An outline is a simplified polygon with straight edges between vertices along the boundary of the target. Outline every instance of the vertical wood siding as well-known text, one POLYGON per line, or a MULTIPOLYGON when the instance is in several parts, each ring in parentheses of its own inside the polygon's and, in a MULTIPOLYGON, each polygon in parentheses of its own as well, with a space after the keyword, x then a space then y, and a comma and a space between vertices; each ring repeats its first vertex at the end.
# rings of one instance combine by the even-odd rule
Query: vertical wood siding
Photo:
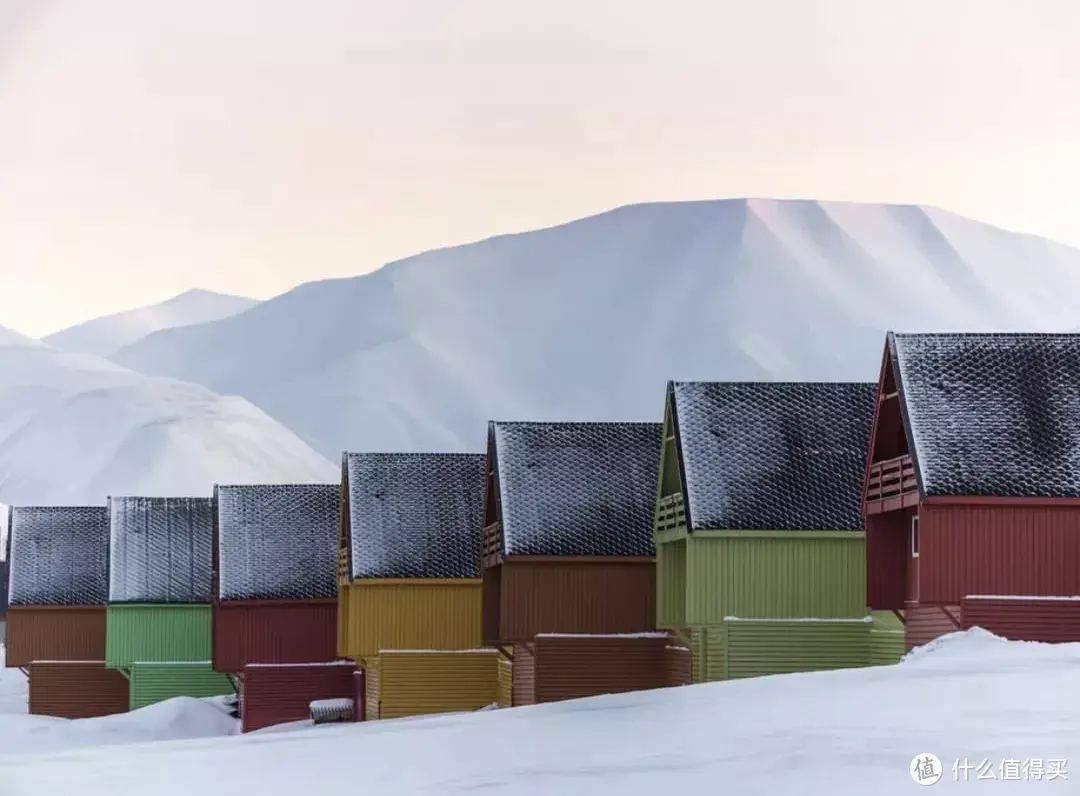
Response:
POLYGON ((866 605, 873 610, 902 610, 907 602, 908 594, 909 539, 910 519, 915 509, 868 515, 865 519, 866 527, 866 605))
POLYGON ((106 640, 106 665, 112 668, 127 668, 137 662, 158 662, 209 661, 211 656, 211 605, 147 604, 110 604, 107 609, 106 640))
POLYGON ((212 629, 212 661, 215 671, 238 675, 250 663, 319 663, 337 660, 338 604, 336 600, 241 602, 222 602, 214 605, 212 629))
POLYGON ((497 641, 517 643, 531 641, 537 634, 548 633, 610 634, 643 632, 655 629, 655 562, 592 562, 587 559, 561 562, 531 562, 511 559, 501 565, 501 598, 499 610, 500 632, 497 641))
POLYGON ((360 581, 352 581, 341 589, 339 599, 348 605, 343 615, 348 623, 343 632, 345 647, 338 650, 341 657, 361 660, 385 650, 457 650, 481 647, 481 581, 477 580, 460 580, 378 582, 370 585, 360 581))
POLYGON ((105 657, 106 625, 106 611, 104 606, 82 607, 43 607, 11 606, 6 615, 6 666, 11 667, 27 667, 34 661, 103 661, 105 657))
POLYGON ((677 629, 686 627, 687 576, 687 538, 681 538, 657 544, 656 573, 657 595, 657 626, 666 629, 677 629))
POLYGON ((842 536, 815 537, 809 532, 778 533, 767 535, 695 536, 690 541, 688 551, 689 581, 687 622, 692 626, 721 624, 728 615, 746 618, 856 618, 866 614, 866 557, 864 535, 853 531, 842 536))
POLYGON ((985 506, 937 506, 923 505, 920 510, 920 602, 958 604, 967 595, 1020 595, 1047 596, 1080 594, 1080 509, 1063 507, 985 506))

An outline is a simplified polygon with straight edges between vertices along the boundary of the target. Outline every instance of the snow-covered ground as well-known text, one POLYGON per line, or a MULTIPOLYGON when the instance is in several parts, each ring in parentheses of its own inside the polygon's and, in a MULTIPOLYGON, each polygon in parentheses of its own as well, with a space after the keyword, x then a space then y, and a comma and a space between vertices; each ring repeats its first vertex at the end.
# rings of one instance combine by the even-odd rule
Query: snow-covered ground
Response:
MULTIPOLYGON (((348 788, 382 796, 413 796, 462 793, 581 796, 603 793, 638 796, 683 792, 767 796, 885 796, 917 792, 908 768, 916 754, 933 753, 945 764, 936 792, 978 787, 978 769, 985 759, 999 780, 990 786, 1009 793, 1076 793, 1080 767, 1080 644, 1046 645, 1005 642, 976 629, 943 638, 895 666, 771 677, 604 697, 556 704, 405 721, 391 721, 235 737, 65 750, 64 736, 40 731, 42 753, 61 747, 59 754, 0 756, 0 791, 5 796, 79 795, 204 796, 289 796, 348 788), (1000 763, 1029 759, 1042 761, 1044 778, 1001 782, 1000 763), (967 758, 967 782, 953 780, 952 763, 967 758), (1066 777, 1049 778, 1053 760, 1063 760, 1066 777)), ((113 720, 95 720, 85 726, 103 727, 113 720)), ((0 729, 0 745, 12 737, 0 729)))

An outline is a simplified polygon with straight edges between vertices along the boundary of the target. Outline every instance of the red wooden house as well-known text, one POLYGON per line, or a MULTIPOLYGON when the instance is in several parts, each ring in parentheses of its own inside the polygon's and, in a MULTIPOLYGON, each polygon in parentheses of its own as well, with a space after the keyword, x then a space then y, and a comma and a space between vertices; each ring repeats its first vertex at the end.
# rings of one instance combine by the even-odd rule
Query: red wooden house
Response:
POLYGON ((1080 334, 904 334, 888 333, 883 359, 864 495, 867 559, 867 602, 873 610, 894 610, 904 618, 906 643, 909 648, 958 629, 979 626, 1007 638, 1042 641, 1080 641, 1080 527, 1080 334))

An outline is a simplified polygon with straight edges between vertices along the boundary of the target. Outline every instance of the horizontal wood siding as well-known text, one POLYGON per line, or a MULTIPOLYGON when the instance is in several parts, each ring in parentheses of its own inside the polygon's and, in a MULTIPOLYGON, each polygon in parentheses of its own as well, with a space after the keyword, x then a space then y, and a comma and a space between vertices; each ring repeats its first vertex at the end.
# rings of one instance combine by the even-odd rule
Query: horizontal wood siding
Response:
POLYGON ((960 629, 961 615, 960 605, 936 605, 916 603, 908 603, 904 611, 905 621, 905 650, 926 644, 945 634, 956 632, 960 629))
POLYGON ((691 632, 692 681, 696 683, 711 682, 721 680, 725 678, 726 638, 726 631, 723 625, 694 628, 691 632))
POLYGON ((6 667, 27 667, 34 661, 101 661, 105 659, 106 615, 105 606, 81 607, 44 607, 10 606, 6 615, 6 667))
POLYGON ((385 650, 457 650, 481 647, 481 580, 379 581, 370 584, 355 580, 341 588, 339 599, 348 606, 340 617, 347 625, 342 632, 346 645, 337 651, 341 657, 361 660, 385 650))
POLYGON ((241 712, 243 733, 269 726, 308 719, 310 703, 315 700, 341 698, 356 699, 355 665, 338 663, 306 664, 249 665, 244 670, 241 712))
POLYGON ((581 698, 605 694, 654 689, 668 686, 668 647, 671 639, 664 637, 626 637, 606 636, 548 637, 540 636, 535 639, 535 702, 542 703, 581 698))
POLYGON ((666 653, 667 669, 667 685, 672 686, 688 685, 692 683, 692 652, 688 647, 672 645, 667 647, 666 653))
POLYGON ((896 614, 891 611, 877 611, 872 614, 873 620, 870 643, 870 665, 891 665, 897 663, 905 653, 905 633, 903 623, 896 614))
POLYGON ((513 679, 512 662, 505 658, 500 658, 498 671, 499 703, 501 707, 509 707, 513 706, 513 694, 512 689, 513 679))
POLYGON ((176 697, 202 698, 235 693, 228 675, 214 672, 209 663, 183 662, 173 663, 153 662, 147 663, 139 662, 130 666, 130 708, 134 710, 176 697))
POLYGON ((924 504, 920 509, 919 602, 957 604, 967 595, 1026 595, 1047 596, 1080 594, 1080 507, 1020 506, 937 506, 924 504))
POLYGON ((512 671, 512 697, 514 706, 532 705, 536 703, 535 658, 531 650, 527 645, 519 644, 514 647, 514 661, 512 671))
POLYGON ((686 627, 687 573, 687 542, 686 537, 666 542, 658 542, 656 548, 657 626, 666 629, 677 629, 686 627))
POLYGON ((379 654, 377 695, 379 718, 386 719, 475 710, 497 703, 499 696, 499 652, 495 650, 469 650, 471 651, 393 652, 387 651, 379 654))
POLYGON ((367 717, 367 691, 366 687, 367 673, 364 669, 358 669, 354 671, 354 690, 355 710, 354 717, 356 721, 365 721, 367 717))
POLYGON ((998 636, 1012 640, 1046 642, 1080 642, 1080 599, 989 599, 965 598, 961 603, 961 623, 964 628, 980 627, 998 636))
POLYGON ((870 640, 871 624, 867 622, 831 622, 827 621, 790 621, 742 622, 736 621, 725 623, 727 637, 725 675, 730 679, 789 673, 837 669, 866 666, 870 660, 870 640))
POLYGON ((860 531, 816 535, 812 532, 750 532, 721 536, 691 535, 687 552, 688 568, 688 593, 686 621, 691 626, 720 625, 729 615, 744 618, 794 618, 811 616, 825 618, 853 618, 866 615, 866 557, 864 536, 860 531))
POLYGON ((49 716, 68 719, 94 718, 127 712, 129 704, 129 688, 127 678, 119 671, 107 669, 102 662, 37 662, 29 666, 29 695, 28 712, 32 715, 49 716))
POLYGON ((647 631, 656 628, 655 604, 656 596, 655 563, 651 560, 644 562, 591 561, 585 558, 572 561, 538 562, 508 559, 501 566, 501 596, 499 610, 499 638, 487 640, 511 643, 529 642, 540 633, 612 634, 647 631))
POLYGON ((216 671, 234 674, 241 673, 249 663, 319 663, 337 660, 338 600, 297 601, 221 602, 213 606, 212 639, 212 663, 216 671))
POLYGON ((376 720, 381 718, 380 703, 380 677, 379 658, 376 656, 365 662, 365 670, 364 685, 366 697, 366 704, 365 715, 367 720, 376 720))
POLYGON ((109 604, 106 614, 106 665, 112 668, 127 668, 137 662, 209 662, 211 654, 211 605, 137 604, 109 604))

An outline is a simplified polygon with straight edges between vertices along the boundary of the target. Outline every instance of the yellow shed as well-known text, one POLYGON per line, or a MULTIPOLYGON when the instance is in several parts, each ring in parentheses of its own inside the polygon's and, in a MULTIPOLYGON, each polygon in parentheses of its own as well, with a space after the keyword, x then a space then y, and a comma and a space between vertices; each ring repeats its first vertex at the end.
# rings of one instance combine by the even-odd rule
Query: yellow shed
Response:
POLYGON ((481 599, 480 557, 486 460, 483 454, 386 454, 344 453, 342 463, 338 590, 338 654, 371 668, 374 659, 382 650, 470 650, 481 647, 481 599))
POLYGON ((373 720, 478 710, 500 703, 500 653, 492 648, 454 651, 410 650, 385 651, 369 658, 366 676, 366 719, 373 720))

